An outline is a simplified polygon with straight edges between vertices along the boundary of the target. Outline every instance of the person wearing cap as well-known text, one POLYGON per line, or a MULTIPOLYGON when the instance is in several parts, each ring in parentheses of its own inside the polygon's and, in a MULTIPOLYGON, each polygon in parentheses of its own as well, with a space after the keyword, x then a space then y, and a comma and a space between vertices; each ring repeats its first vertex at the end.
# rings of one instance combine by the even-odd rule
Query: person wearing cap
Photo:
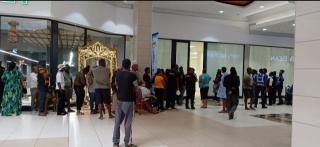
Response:
POLYGON ((61 64, 59 64, 58 67, 58 71, 56 75, 56 90, 58 97, 58 102, 57 115, 65 115, 68 113, 65 110, 65 103, 66 99, 65 94, 65 89, 64 91, 65 86, 64 73, 65 65, 61 64))
POLYGON ((68 111, 69 112, 73 112, 75 111, 71 109, 70 106, 70 101, 72 98, 73 90, 72 86, 73 88, 73 83, 72 76, 70 72, 70 67, 67 63, 65 66, 64 76, 65 86, 64 85, 65 89, 66 103, 66 104, 68 111))

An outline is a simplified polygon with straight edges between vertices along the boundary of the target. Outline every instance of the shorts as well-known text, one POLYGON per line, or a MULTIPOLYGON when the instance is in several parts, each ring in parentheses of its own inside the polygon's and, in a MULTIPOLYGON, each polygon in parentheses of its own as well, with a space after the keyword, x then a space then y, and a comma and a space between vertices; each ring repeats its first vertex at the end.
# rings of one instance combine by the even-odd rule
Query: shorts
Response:
POLYGON ((65 95, 67 100, 72 99, 73 93, 73 89, 71 88, 65 88, 65 95))
POLYGON ((208 99, 208 93, 209 87, 204 87, 206 88, 202 88, 200 89, 201 99, 208 99))
POLYGON ((95 93, 96 103, 99 104, 111 104, 111 96, 110 89, 95 89, 95 93))
POLYGON ((243 89, 243 93, 245 98, 253 98, 253 90, 247 89, 243 89))

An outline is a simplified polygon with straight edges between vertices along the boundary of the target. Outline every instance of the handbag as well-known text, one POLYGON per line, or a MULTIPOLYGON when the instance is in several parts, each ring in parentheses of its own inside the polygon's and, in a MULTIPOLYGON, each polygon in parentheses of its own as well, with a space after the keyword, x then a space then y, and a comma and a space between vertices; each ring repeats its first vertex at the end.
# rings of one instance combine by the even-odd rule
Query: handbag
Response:
POLYGON ((27 94, 27 90, 24 86, 22 89, 23 94, 27 94))

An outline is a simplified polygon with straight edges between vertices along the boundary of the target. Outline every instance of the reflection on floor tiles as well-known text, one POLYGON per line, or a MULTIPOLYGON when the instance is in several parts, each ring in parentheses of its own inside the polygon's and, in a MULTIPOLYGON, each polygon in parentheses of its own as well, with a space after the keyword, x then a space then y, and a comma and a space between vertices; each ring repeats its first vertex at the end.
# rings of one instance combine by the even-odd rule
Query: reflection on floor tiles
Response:
POLYGON ((291 126, 292 122, 292 114, 286 113, 282 114, 268 114, 256 115, 252 115, 252 116, 265 119, 276 122, 288 124, 290 124, 291 126))
MULTIPOLYGON (((184 106, 177 106, 177 110, 170 110, 156 114, 151 114, 145 111, 140 115, 135 115, 133 126, 133 143, 140 147, 237 147, 291 147, 291 125, 288 125, 251 116, 256 115, 287 114, 282 117, 287 117, 291 116, 292 107, 286 106, 272 106, 267 109, 263 109, 259 108, 255 111, 246 111, 241 104, 237 109, 234 120, 228 120, 227 114, 218 113, 222 108, 217 104, 211 105, 206 109, 200 109, 200 101, 196 101, 196 110, 184 109, 184 106), (232 138, 232 143, 229 139, 232 138)), ((0 116, 0 147, 49 147, 53 146, 62 147, 111 147, 113 133, 114 119, 108 119, 107 117, 103 120, 99 120, 97 115, 90 115, 89 111, 84 112, 87 114, 78 117, 75 113, 71 113, 67 116, 58 116, 50 111, 49 117, 40 117, 34 112, 23 112, 21 116, 3 117, 0 116)), ((121 136, 121 145, 123 145, 124 130, 122 125, 121 136)), ((277 119, 277 115, 273 116, 277 119)))

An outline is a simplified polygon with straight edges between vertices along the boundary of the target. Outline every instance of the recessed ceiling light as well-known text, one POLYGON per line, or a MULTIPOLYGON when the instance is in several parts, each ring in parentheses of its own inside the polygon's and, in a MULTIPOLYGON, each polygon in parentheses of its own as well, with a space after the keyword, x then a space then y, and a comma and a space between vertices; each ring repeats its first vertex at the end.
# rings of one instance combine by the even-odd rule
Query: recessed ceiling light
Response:
POLYGON ((263 31, 267 31, 267 29, 265 28, 262 29, 263 31))
POLYGON ((265 7, 262 5, 259 7, 262 9, 265 7))
POLYGON ((295 24, 293 24, 291 25, 295 27, 295 24))
POLYGON ((220 10, 222 11, 219 11, 220 14, 224 13, 224 11, 220 10))

